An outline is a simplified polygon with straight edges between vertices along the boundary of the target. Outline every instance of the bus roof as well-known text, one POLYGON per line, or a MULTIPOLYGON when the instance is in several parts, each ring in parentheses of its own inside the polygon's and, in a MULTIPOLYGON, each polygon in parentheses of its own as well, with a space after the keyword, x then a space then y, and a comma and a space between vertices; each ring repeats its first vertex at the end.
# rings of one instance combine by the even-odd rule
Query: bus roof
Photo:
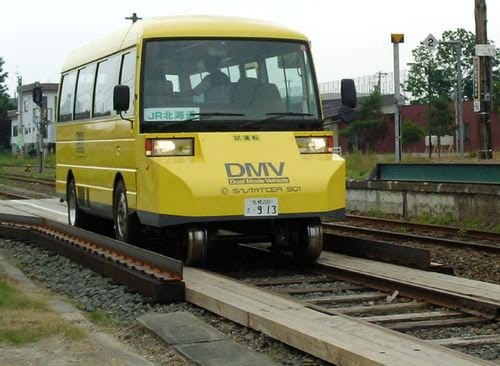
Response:
POLYGON ((140 20, 105 37, 84 46, 70 53, 63 66, 63 72, 77 67, 92 61, 120 51, 136 44, 142 39, 157 38, 204 37, 221 37, 287 39, 308 41, 306 36, 294 30, 263 21, 245 18, 216 16, 178 16, 176 17, 159 17, 140 20))

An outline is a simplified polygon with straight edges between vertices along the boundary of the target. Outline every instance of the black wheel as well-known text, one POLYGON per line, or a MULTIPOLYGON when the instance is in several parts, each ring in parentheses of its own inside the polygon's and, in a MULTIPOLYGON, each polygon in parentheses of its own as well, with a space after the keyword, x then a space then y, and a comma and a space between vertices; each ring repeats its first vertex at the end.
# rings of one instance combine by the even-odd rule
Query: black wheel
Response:
POLYGON ((136 213, 130 213, 127 200, 126 191, 124 183, 120 180, 117 184, 114 192, 113 209, 114 227, 115 237, 119 240, 131 243, 136 242, 139 237, 140 231, 140 223, 136 213))
POLYGON ((310 263, 315 261, 321 254, 323 246, 323 233, 321 224, 319 219, 308 222, 305 222, 294 226, 291 231, 291 248, 295 258, 302 263, 310 263))
POLYGON ((72 177, 68 182, 67 187, 66 199, 67 203, 68 221, 69 225, 78 227, 83 228, 88 228, 89 224, 89 219, 88 215, 79 208, 75 182, 72 177))
POLYGON ((189 227, 184 234, 184 237, 182 241, 183 253, 183 259, 185 264, 192 266, 202 264, 206 262, 208 254, 208 238, 207 229, 203 227, 189 227))

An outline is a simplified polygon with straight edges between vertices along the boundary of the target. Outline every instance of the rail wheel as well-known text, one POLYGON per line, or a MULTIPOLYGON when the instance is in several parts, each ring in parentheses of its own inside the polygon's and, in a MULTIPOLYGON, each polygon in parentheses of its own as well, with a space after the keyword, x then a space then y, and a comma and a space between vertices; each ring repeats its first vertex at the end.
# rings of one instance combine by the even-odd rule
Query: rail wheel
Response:
POLYGON ((113 213, 115 237, 119 240, 131 243, 136 241, 139 236, 140 228, 139 220, 136 213, 130 213, 124 182, 119 180, 116 186, 114 196, 113 213))
POLYGON ((185 254, 185 264, 190 265, 196 265, 205 263, 207 259, 208 251, 208 238, 207 229, 203 227, 191 227, 187 229, 187 234, 185 238, 185 242, 183 243, 185 254))
POLYGON ((318 219, 313 221, 302 223, 293 227, 291 234, 291 248, 295 258, 301 262, 306 263, 315 261, 321 254, 323 247, 323 233, 320 221, 318 219))
POLYGON ((76 190, 76 185, 74 179, 70 178, 67 185, 67 191, 66 196, 68 217, 68 221, 69 225, 78 227, 83 228, 87 228, 89 224, 89 219, 87 214, 81 210, 78 204, 78 200, 76 190))

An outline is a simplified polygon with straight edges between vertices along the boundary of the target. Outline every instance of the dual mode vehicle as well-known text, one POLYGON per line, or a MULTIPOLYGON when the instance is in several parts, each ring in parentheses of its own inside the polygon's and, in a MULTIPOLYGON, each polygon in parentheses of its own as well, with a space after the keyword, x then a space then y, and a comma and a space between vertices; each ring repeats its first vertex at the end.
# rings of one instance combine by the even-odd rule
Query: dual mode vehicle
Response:
MULTIPOLYGON (((334 151, 332 132, 323 130, 323 117, 309 40, 301 33, 261 21, 223 17, 169 17, 140 20, 125 28, 70 54, 63 67, 58 101, 56 173, 56 191, 67 203, 69 224, 85 227, 93 215, 113 220, 116 237, 123 241, 139 243, 149 232, 165 236, 165 245, 176 245, 187 265, 205 262, 209 252, 219 238, 237 242, 270 241, 275 251, 290 250, 302 261, 314 261, 321 253, 323 240, 320 217, 344 218, 345 208, 345 162, 334 151)), ((356 100, 353 80, 344 80, 342 93, 345 110, 355 107, 356 100)))

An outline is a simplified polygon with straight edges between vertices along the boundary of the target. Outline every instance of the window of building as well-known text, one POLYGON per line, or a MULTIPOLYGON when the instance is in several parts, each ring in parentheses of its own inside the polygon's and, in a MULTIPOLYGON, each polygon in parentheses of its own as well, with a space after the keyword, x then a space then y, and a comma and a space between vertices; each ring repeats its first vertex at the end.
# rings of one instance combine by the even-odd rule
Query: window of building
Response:
POLYGON ((74 95, 76 80, 76 72, 74 71, 70 73, 63 76, 62 80, 61 95, 59 111, 59 121, 62 122, 69 121, 73 119, 73 115, 74 95))
POLYGON ((136 57, 136 51, 134 50, 129 53, 124 54, 122 58, 122 63, 120 79, 120 84, 129 86, 130 92, 130 100, 129 109, 126 114, 134 114, 135 86, 135 79, 136 57))
POLYGON ((13 126, 12 136, 15 137, 18 135, 18 126, 13 126))
POLYGON ((111 113, 113 106, 113 89, 117 82, 117 72, 119 64, 119 58, 115 56, 99 63, 97 67, 97 75, 95 89, 95 93, 93 115, 95 117, 111 115, 111 113))
POLYGON ((74 119, 76 120, 90 118, 91 113, 92 101, 92 95, 95 72, 96 67, 94 63, 94 65, 89 65, 83 68, 78 71, 78 76, 76 93, 74 119))

